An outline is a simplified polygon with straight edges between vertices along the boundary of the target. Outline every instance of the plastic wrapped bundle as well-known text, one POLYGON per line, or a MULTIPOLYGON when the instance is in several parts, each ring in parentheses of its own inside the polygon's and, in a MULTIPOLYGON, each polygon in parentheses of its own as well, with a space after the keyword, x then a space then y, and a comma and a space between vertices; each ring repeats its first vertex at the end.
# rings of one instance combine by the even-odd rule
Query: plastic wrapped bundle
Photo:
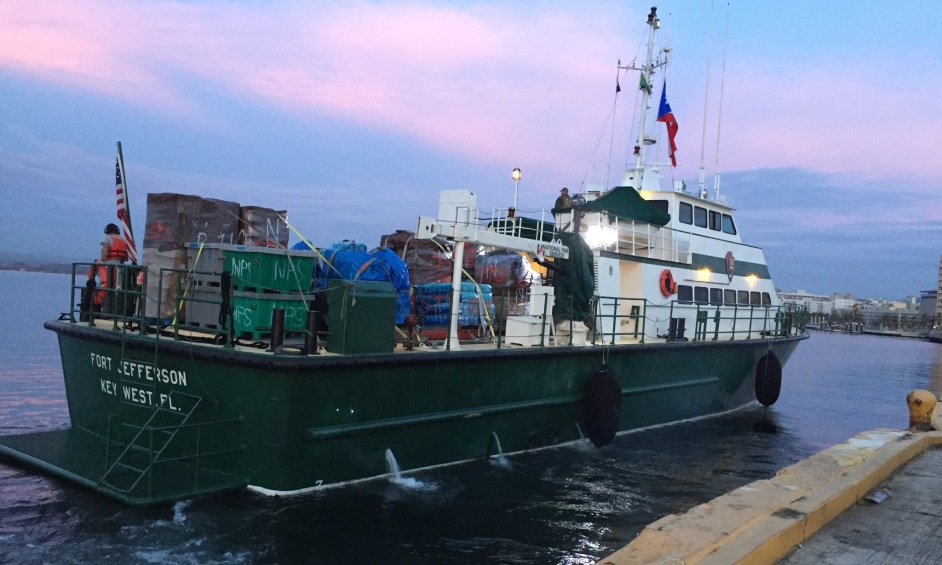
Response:
POLYGON ((522 291, 528 288, 540 276, 531 268, 527 259, 515 252, 498 250, 478 257, 475 266, 475 279, 484 284, 492 285, 494 291, 503 294, 511 292, 522 291))
POLYGON ((281 218, 287 217, 287 211, 278 211, 268 208, 253 206, 242 206, 239 213, 240 226, 239 235, 239 244, 250 246, 273 247, 286 248, 289 240, 289 229, 287 225, 281 218))
MULTIPOLYGON (((453 292, 452 283, 430 283, 416 286, 416 311, 422 324, 428 326, 448 326, 453 292)), ((492 289, 489 285, 482 285, 478 286, 470 282, 465 282, 461 285, 458 315, 458 326, 478 326, 487 313, 493 319, 494 311, 492 289)))
POLYGON ((150 193, 147 197, 147 209, 143 247, 164 251, 182 249, 186 244, 195 242, 235 244, 238 238, 240 207, 238 203, 214 199, 208 199, 197 196, 171 193, 150 193))

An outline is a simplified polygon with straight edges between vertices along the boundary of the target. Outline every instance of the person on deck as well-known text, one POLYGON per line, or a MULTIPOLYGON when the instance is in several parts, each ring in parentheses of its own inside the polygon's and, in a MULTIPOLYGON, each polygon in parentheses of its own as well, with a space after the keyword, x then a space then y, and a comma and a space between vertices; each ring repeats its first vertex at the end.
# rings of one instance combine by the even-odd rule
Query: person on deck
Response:
POLYGON ((105 236, 101 243, 102 248, 101 255, 101 261, 104 262, 114 261, 122 263, 128 261, 128 246, 124 239, 121 235, 118 226, 110 222, 104 229, 105 236))
MULTIPOLYGON (((101 242, 101 257, 89 270, 89 280, 93 281, 96 276, 100 281, 99 290, 94 293, 94 304, 96 309, 112 314, 116 313, 116 307, 115 302, 119 299, 114 294, 114 290, 123 287, 118 278, 124 275, 115 267, 105 267, 105 263, 125 263, 129 260, 128 246, 117 225, 110 223, 104 229, 105 236, 101 242)), ((124 298, 121 299, 124 304, 124 298)))
POLYGON ((554 207, 554 211, 567 211, 572 209, 572 199, 569 194, 568 187, 563 187, 560 192, 560 196, 556 199, 554 207))

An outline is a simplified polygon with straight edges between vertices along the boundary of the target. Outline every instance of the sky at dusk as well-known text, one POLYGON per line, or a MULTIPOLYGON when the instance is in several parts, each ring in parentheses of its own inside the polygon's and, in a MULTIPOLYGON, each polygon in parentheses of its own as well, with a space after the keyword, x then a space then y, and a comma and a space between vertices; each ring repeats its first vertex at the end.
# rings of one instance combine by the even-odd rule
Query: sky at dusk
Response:
MULTIPOLYGON (((147 192, 176 192, 288 210, 291 223, 317 246, 352 238, 375 247, 384 233, 415 228, 418 215, 435 215, 439 190, 462 188, 476 192, 481 209, 508 207, 513 201, 512 168, 522 168, 518 208, 528 212, 551 207, 561 186, 618 185, 630 146, 638 73, 616 70, 641 55, 650 1, 317 2, 94 0, 79 1, 2 0, 0 14, 0 249, 44 258, 87 261, 96 258, 104 224, 115 221, 114 178, 115 141, 122 141, 135 232, 143 233, 147 192), (615 101, 616 74, 623 90, 615 101)), ((679 124, 677 168, 664 167, 663 186, 680 179, 696 189, 702 146, 709 185, 718 160, 723 194, 733 208, 745 242, 763 247, 777 288, 895 299, 935 288, 942 249, 942 33, 942 3, 924 0, 900 4, 863 0, 794 1, 744 0, 729 2, 725 66, 723 56, 727 2, 676 0, 658 3, 663 42, 671 48, 672 62, 653 80, 656 97, 666 76, 670 105, 679 124)))

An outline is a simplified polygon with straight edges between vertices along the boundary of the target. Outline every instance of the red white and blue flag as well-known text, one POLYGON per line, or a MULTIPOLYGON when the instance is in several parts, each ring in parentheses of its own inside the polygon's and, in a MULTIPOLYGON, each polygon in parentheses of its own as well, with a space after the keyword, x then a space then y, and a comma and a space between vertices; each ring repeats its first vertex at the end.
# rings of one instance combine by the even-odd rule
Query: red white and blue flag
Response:
POLYGON ((138 258, 135 243, 131 229, 131 221, 126 190, 126 183, 124 177, 123 164, 119 143, 118 150, 118 155, 116 159, 116 194, 117 216, 120 221, 125 240, 127 245, 129 260, 134 264, 138 264, 138 258))
POLYGON ((672 166, 676 167, 676 160, 675 156, 676 150, 675 138, 678 128, 677 122, 667 101, 666 94, 666 82, 665 80, 662 92, 657 120, 665 123, 667 128, 670 151, 669 155, 671 160, 672 166))

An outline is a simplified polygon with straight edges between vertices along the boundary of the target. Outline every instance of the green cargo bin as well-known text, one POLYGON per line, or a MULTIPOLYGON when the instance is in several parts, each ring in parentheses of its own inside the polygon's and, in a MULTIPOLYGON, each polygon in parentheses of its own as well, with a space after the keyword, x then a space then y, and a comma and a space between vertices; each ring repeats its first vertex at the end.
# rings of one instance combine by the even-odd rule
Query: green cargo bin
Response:
POLYGON ((233 317, 233 333, 238 337, 257 339, 270 338, 272 325, 272 310, 281 309, 285 310, 284 325, 284 332, 289 333, 296 333, 305 331, 307 311, 313 299, 312 295, 290 294, 253 293, 238 291, 234 291, 232 299, 233 317))
POLYGON ((327 342, 327 351, 340 354, 391 353, 395 347, 396 293, 390 282, 355 281, 344 281, 334 280, 329 282, 327 286, 329 331, 327 342))
POLYGON ((286 293, 309 292, 311 287, 315 255, 313 251, 300 251, 243 246, 225 246, 224 270, 232 274, 232 285, 235 290, 250 292, 267 292, 286 293))
POLYGON ((190 272, 191 287, 194 283, 200 286, 218 287, 220 283, 220 274, 224 271, 232 274, 233 289, 248 292, 266 292, 289 293, 309 292, 311 284, 316 253, 312 251, 293 250, 242 245, 203 243, 190 243, 186 245, 187 268, 190 272))

